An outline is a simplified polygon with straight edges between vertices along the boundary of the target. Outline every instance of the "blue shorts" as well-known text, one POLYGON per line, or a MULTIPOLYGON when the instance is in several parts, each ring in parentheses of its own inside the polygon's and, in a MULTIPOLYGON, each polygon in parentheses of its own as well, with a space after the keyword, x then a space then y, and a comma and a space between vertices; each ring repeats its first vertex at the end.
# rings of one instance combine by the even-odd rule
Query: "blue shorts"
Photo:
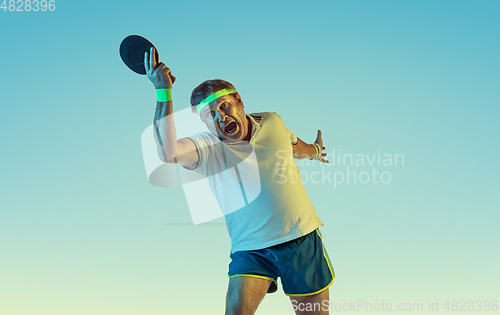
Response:
POLYGON ((316 230, 306 235, 290 241, 270 247, 258 250, 242 251, 235 252, 230 256, 232 260, 229 265, 229 278, 241 276, 247 276, 266 279, 272 281, 267 293, 277 292, 277 278, 280 277, 284 293, 289 296, 304 296, 317 294, 327 289, 332 283, 335 276, 329 257, 324 247, 319 229, 316 230))

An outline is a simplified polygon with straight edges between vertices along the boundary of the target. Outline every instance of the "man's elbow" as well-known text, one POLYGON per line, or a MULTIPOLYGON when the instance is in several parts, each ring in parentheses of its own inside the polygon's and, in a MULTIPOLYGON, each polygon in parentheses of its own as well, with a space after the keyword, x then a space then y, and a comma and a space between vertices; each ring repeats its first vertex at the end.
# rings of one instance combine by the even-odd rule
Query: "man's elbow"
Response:
POLYGON ((160 160, 165 163, 177 163, 177 159, 175 157, 173 158, 168 158, 163 155, 160 154, 158 155, 160 160))
POLYGON ((175 155, 171 156, 167 155, 166 152, 164 152, 160 150, 158 150, 158 156, 161 161, 165 163, 176 163, 177 161, 175 155))

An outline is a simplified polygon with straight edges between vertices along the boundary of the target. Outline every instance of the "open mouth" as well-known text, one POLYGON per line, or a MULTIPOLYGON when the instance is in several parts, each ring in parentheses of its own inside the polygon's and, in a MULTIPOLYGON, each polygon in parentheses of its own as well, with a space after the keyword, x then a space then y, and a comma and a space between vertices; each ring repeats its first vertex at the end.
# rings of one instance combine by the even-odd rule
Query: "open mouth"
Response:
POLYGON ((235 122, 232 122, 230 123, 224 128, 225 132, 229 134, 233 133, 236 129, 237 126, 235 122))

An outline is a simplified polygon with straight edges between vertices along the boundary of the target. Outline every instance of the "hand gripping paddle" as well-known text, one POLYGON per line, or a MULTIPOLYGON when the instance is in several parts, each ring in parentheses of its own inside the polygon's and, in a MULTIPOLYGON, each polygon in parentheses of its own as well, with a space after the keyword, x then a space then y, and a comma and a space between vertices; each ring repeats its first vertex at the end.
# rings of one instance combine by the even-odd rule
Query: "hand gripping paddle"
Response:
MULTIPOLYGON (((136 35, 130 35, 121 42, 119 51, 122 59, 125 64, 133 71, 139 74, 144 75, 146 74, 144 63, 144 56, 145 52, 149 52, 151 47, 155 46, 153 44, 143 37, 136 35)), ((159 61, 159 57, 157 49, 155 48, 156 60, 159 61)), ((176 79, 173 75, 170 75, 173 84, 176 79)))

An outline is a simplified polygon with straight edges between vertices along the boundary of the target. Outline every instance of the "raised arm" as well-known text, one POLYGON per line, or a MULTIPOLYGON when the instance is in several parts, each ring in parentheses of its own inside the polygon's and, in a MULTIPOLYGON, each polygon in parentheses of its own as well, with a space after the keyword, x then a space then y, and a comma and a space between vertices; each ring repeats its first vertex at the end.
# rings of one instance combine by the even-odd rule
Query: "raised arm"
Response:
MULTIPOLYGON (((159 158, 166 163, 176 163, 185 166, 192 166, 198 164, 198 155, 194 143, 187 138, 177 139, 176 131, 173 116, 173 102, 170 100, 166 102, 157 102, 156 110, 154 118, 154 133, 158 151, 159 158)), ((158 63, 155 56, 154 49, 152 47, 150 53, 146 52, 144 62, 147 76, 153 84, 156 89, 172 89, 171 70, 163 63, 158 63)))
MULTIPOLYGON (((293 157, 296 159, 313 159, 317 156, 317 151, 313 144, 308 144, 303 141, 297 137, 297 144, 292 145, 293 149, 293 157)), ((318 144, 321 149, 321 157, 317 160, 324 163, 328 163, 330 162, 322 158, 328 154, 322 152, 324 149, 320 130, 318 130, 317 138, 314 143, 318 144)))

